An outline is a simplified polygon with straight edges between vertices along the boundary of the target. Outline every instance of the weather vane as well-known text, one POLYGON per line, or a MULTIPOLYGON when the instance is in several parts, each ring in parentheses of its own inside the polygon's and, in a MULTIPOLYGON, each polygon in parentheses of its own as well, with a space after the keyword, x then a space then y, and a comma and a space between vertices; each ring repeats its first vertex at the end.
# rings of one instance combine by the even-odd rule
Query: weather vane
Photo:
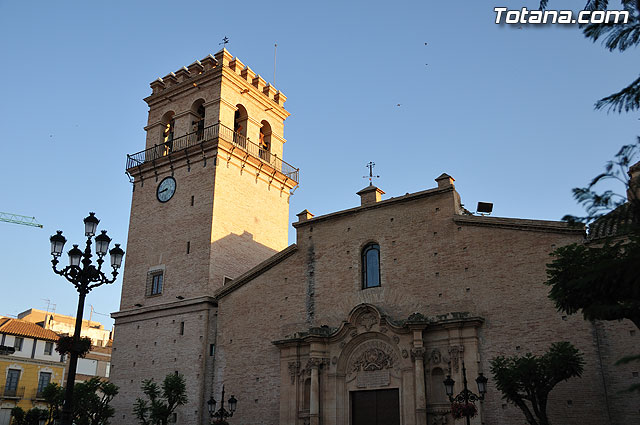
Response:
POLYGON ((226 44, 230 43, 229 42, 229 38, 225 36, 223 39, 223 41, 218 45, 223 45, 223 49, 226 48, 226 44))
POLYGON ((380 176, 378 175, 373 175, 373 168, 375 167, 375 163, 373 162, 369 162, 366 166, 368 169, 369 167, 369 176, 363 176, 363 178, 368 178, 369 180, 370 186, 374 185, 372 183, 373 178, 380 178, 380 176))

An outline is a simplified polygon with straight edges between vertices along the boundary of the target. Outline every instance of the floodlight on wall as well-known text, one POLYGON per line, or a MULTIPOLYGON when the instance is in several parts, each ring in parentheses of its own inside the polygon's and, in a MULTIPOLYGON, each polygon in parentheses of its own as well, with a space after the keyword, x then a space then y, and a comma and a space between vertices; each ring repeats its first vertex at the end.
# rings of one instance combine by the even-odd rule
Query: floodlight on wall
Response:
POLYGON ((476 212, 482 215, 490 215, 493 209, 493 203, 483 202, 478 202, 476 212))

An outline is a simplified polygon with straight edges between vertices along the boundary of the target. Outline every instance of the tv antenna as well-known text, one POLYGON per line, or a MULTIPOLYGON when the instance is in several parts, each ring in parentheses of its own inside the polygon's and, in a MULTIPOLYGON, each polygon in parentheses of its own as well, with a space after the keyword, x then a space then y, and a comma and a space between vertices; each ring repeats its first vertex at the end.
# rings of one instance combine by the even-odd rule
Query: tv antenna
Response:
POLYGON ((369 176, 363 176, 363 178, 368 178, 369 180, 369 185, 372 186, 372 180, 375 178, 380 178, 380 176, 378 175, 373 175, 373 168, 374 168, 376 164, 375 163, 370 161, 366 166, 368 169, 369 167, 369 176))
POLYGON ((46 313, 48 314, 51 310, 51 314, 55 314, 56 306, 56 304, 52 303, 50 299, 46 298, 48 299, 40 299, 47 302, 46 313))

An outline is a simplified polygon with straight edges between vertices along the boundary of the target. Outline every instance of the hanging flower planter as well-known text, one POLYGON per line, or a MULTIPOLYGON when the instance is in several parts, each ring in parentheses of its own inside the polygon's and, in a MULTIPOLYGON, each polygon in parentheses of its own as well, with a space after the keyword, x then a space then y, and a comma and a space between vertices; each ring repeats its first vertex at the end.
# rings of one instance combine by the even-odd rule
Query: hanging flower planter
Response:
POLYGON ((79 357, 83 358, 87 355, 91 348, 91 339, 87 337, 81 337, 77 345, 74 344, 73 340, 73 336, 61 336, 57 342, 56 351, 62 355, 70 353, 74 351, 77 352, 79 357))
POLYGON ((465 417, 474 418, 477 414, 477 408, 474 403, 461 403, 455 402, 451 404, 451 412, 454 419, 460 419, 465 417))

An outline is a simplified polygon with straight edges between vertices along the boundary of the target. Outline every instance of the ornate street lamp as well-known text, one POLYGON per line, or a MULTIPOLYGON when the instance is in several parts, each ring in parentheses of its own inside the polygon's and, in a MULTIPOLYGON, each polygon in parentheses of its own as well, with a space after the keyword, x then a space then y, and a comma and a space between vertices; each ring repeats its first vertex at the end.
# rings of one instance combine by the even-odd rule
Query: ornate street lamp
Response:
POLYGON ((211 396, 207 403, 207 406, 211 420, 211 424, 220 425, 227 424, 226 418, 232 417, 236 410, 237 404, 237 399, 233 395, 228 399, 229 408, 228 412, 224 407, 224 398, 225 390, 223 385, 222 391, 221 402, 221 406, 216 412, 215 407, 217 403, 215 399, 211 396))
POLYGON ((455 380, 454 381, 449 374, 443 382, 447 396, 452 404, 454 403, 461 404, 463 408, 461 415, 466 417, 466 424, 470 425, 470 417, 473 417, 477 411, 474 402, 483 400, 487 389, 486 385, 488 380, 481 372, 476 379, 476 381, 480 395, 478 396, 468 389, 467 385, 466 370, 464 362, 462 362, 463 381, 464 387, 462 391, 453 398, 455 380), (469 411, 470 404, 474 407, 469 411))
POLYGON ((84 220, 85 227, 86 245, 84 252, 76 245, 68 252, 70 265, 60 270, 57 269, 58 259, 62 254, 66 240, 61 231, 50 237, 53 271, 57 274, 63 276, 74 285, 79 294, 79 299, 73 338, 73 345, 70 351, 69 369, 61 421, 61 425, 72 425, 72 419, 73 389, 75 380, 84 306, 86 295, 94 288, 105 284, 110 284, 114 282, 118 274, 118 270, 121 266, 124 252, 117 243, 109 252, 108 247, 111 240, 103 230, 95 239, 96 244, 97 268, 91 261, 92 254, 91 250, 92 238, 95 234, 99 221, 92 212, 84 220), (112 271, 110 279, 101 269, 108 251, 110 255, 112 271))

